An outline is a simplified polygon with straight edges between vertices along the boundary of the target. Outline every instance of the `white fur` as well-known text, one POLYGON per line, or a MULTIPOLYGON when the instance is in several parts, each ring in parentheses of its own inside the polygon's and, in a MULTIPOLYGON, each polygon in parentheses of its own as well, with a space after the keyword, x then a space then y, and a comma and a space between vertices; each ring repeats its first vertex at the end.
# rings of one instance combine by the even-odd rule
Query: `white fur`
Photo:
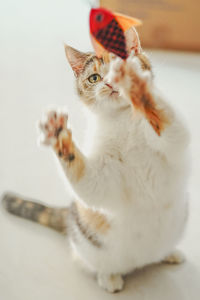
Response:
POLYGON ((124 274, 147 264, 160 261, 172 251, 183 233, 187 212, 186 186, 187 172, 187 154, 188 134, 183 124, 165 101, 161 101, 156 91, 152 90, 156 101, 171 118, 171 123, 159 137, 154 131, 148 122, 129 106, 123 110, 116 111, 112 114, 100 115, 96 117, 97 127, 96 125, 95 143, 91 151, 92 155, 87 158, 85 176, 78 183, 73 185, 74 190, 81 201, 97 209, 104 209, 111 223, 111 230, 102 238, 105 245, 103 249, 99 250, 84 241, 77 248, 79 255, 97 272, 109 274, 120 273, 124 274))
MULTIPOLYGON (((183 123, 166 101, 162 100, 160 96, 149 79, 149 74, 143 74, 134 58, 132 65, 143 79, 148 81, 150 91, 154 96, 154 100, 170 119, 170 125, 158 136, 145 118, 135 110, 128 98, 111 99, 107 97, 102 100, 97 91, 97 100, 103 108, 95 117, 95 132, 92 137, 93 141, 90 145, 89 154, 85 158, 85 173, 79 182, 71 182, 72 188, 78 199, 86 205, 93 208, 104 212, 111 226, 107 233, 101 236, 102 248, 95 247, 80 235, 80 243, 71 242, 73 247, 81 259, 87 264, 90 269, 99 274, 99 281, 101 285, 105 278, 111 274, 126 274, 136 269, 152 263, 161 261, 170 254, 182 236, 187 218, 187 157, 188 133, 183 123)), ((112 73, 116 74, 114 69, 118 67, 120 61, 116 60, 108 76, 108 81, 114 84, 112 73)), ((117 276, 117 288, 121 289, 123 284, 117 276)), ((109 280, 103 286, 111 291, 109 280)), ((126 89, 127 80, 122 87, 126 89)), ((91 142, 91 136, 87 137, 91 142)))

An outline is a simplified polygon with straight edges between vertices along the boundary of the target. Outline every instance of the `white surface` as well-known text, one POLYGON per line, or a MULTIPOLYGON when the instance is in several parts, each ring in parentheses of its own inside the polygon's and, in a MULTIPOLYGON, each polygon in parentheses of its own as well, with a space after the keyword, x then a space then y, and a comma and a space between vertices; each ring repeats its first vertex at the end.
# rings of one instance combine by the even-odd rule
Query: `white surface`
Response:
MULTIPOLYGON (((85 1, 78 0, 70 1, 37 0, 33 1, 20 0, 16 1, 7 0, 0 3, 0 135, 1 139, 0 154, 0 193, 6 190, 12 190, 30 197, 42 200, 48 204, 66 205, 71 200, 61 178, 53 156, 50 150, 38 148, 36 143, 37 135, 35 124, 45 109, 50 104, 57 106, 67 105, 74 134, 81 143, 85 125, 85 120, 73 89, 73 75, 65 59, 63 47, 63 41, 84 51, 91 49, 88 33, 88 7, 85 1)), ((34 299, 53 300, 105 299, 166 300, 195 300, 200 298, 200 223, 199 219, 200 211, 199 191, 200 179, 200 119, 199 115, 200 107, 200 90, 199 86, 200 72, 200 55, 152 51, 149 54, 153 62, 157 85, 174 105, 181 111, 185 118, 192 134, 191 153, 192 164, 191 177, 189 188, 190 196, 190 215, 187 230, 184 238, 179 247, 183 250, 187 257, 187 262, 180 266, 153 266, 137 272, 127 278, 125 291, 115 295, 110 295, 100 289, 92 276, 80 270, 73 261, 66 243, 63 237, 47 229, 23 220, 18 219, 8 215, 0 208, 0 300, 30 300, 34 299)))

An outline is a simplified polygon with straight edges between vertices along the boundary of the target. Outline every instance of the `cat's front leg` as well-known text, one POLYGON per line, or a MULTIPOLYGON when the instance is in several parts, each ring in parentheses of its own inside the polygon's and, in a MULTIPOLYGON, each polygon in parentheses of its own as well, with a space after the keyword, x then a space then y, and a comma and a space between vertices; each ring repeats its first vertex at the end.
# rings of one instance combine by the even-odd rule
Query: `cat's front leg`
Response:
POLYGON ((59 113, 54 110, 49 112, 45 118, 46 119, 38 124, 42 132, 42 135, 39 141, 43 144, 52 146, 60 161, 69 179, 74 182, 79 180, 83 176, 85 164, 84 157, 76 146, 72 139, 72 134, 71 130, 67 127, 68 115, 65 113, 59 113))
POLYGON ((113 86, 118 87, 124 95, 126 97, 132 102, 133 106, 136 110, 141 112, 141 119, 142 117, 141 127, 148 145, 154 150, 162 153, 171 161, 176 162, 187 147, 189 140, 189 135, 183 120, 176 114, 168 103, 164 100, 162 98, 154 86, 151 71, 147 70, 143 70, 140 62, 138 56, 131 56, 125 61, 119 58, 113 59, 110 64, 110 69, 107 75, 106 80, 113 86))
MULTIPOLYGON (((97 209, 100 208, 116 209, 116 201, 108 201, 111 197, 113 193, 111 186, 115 184, 114 178, 108 178, 107 172, 103 172, 103 168, 104 164, 101 156, 94 157, 90 158, 85 156, 78 148, 73 140, 71 131, 67 128, 67 122, 68 118, 66 114, 54 111, 50 111, 39 124, 39 127, 42 132, 40 139, 40 143, 44 144, 53 148, 66 175, 67 179, 70 183, 71 187, 76 194, 86 205, 91 206, 97 209)), ((119 193, 115 192, 117 196, 119 193)))
POLYGON ((110 64, 110 69, 106 77, 107 82, 116 87, 121 91, 122 95, 127 98, 131 101, 135 109, 139 111, 143 114, 150 124, 156 133, 160 136, 162 132, 167 125, 168 124, 168 120, 162 109, 160 109, 155 100, 153 94, 153 82, 152 75, 151 71, 142 69, 141 62, 137 56, 131 56, 125 61, 119 58, 113 59, 110 64))

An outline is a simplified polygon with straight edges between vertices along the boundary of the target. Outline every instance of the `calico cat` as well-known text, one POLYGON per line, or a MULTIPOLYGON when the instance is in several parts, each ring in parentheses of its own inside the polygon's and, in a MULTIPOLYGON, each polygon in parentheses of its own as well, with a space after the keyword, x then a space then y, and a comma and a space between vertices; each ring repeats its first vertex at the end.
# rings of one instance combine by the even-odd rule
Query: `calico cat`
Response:
POLYGON ((96 57, 94 53, 83 53, 71 47, 66 45, 65 49, 67 58, 74 72, 78 94, 83 102, 94 115, 95 124, 89 125, 87 141, 88 145, 88 152, 84 153, 76 145, 73 139, 71 130, 67 126, 67 114, 51 110, 40 124, 43 142, 54 150, 76 197, 69 208, 51 208, 44 205, 30 201, 26 201, 19 197, 8 193, 4 195, 3 200, 4 205, 8 211, 14 214, 53 228, 67 235, 72 248, 89 269, 96 273, 99 285, 109 292, 116 292, 122 290, 124 285, 123 275, 149 264, 163 261, 171 263, 180 263, 183 259, 181 253, 174 249, 183 234, 187 218, 187 194, 188 154, 189 135, 184 123, 173 109, 160 95, 154 85, 151 65, 148 58, 141 49, 138 35, 133 31, 134 37, 129 36, 129 51, 130 55, 126 62, 111 55, 100 58, 96 57))

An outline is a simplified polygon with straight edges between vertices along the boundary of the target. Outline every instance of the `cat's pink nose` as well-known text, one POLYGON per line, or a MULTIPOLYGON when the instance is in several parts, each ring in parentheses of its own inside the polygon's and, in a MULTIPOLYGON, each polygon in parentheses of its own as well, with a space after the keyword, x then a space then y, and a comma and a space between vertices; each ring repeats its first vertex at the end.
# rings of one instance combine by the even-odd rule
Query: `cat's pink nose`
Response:
POLYGON ((105 83, 105 85, 112 89, 113 89, 111 85, 107 83, 105 83))

